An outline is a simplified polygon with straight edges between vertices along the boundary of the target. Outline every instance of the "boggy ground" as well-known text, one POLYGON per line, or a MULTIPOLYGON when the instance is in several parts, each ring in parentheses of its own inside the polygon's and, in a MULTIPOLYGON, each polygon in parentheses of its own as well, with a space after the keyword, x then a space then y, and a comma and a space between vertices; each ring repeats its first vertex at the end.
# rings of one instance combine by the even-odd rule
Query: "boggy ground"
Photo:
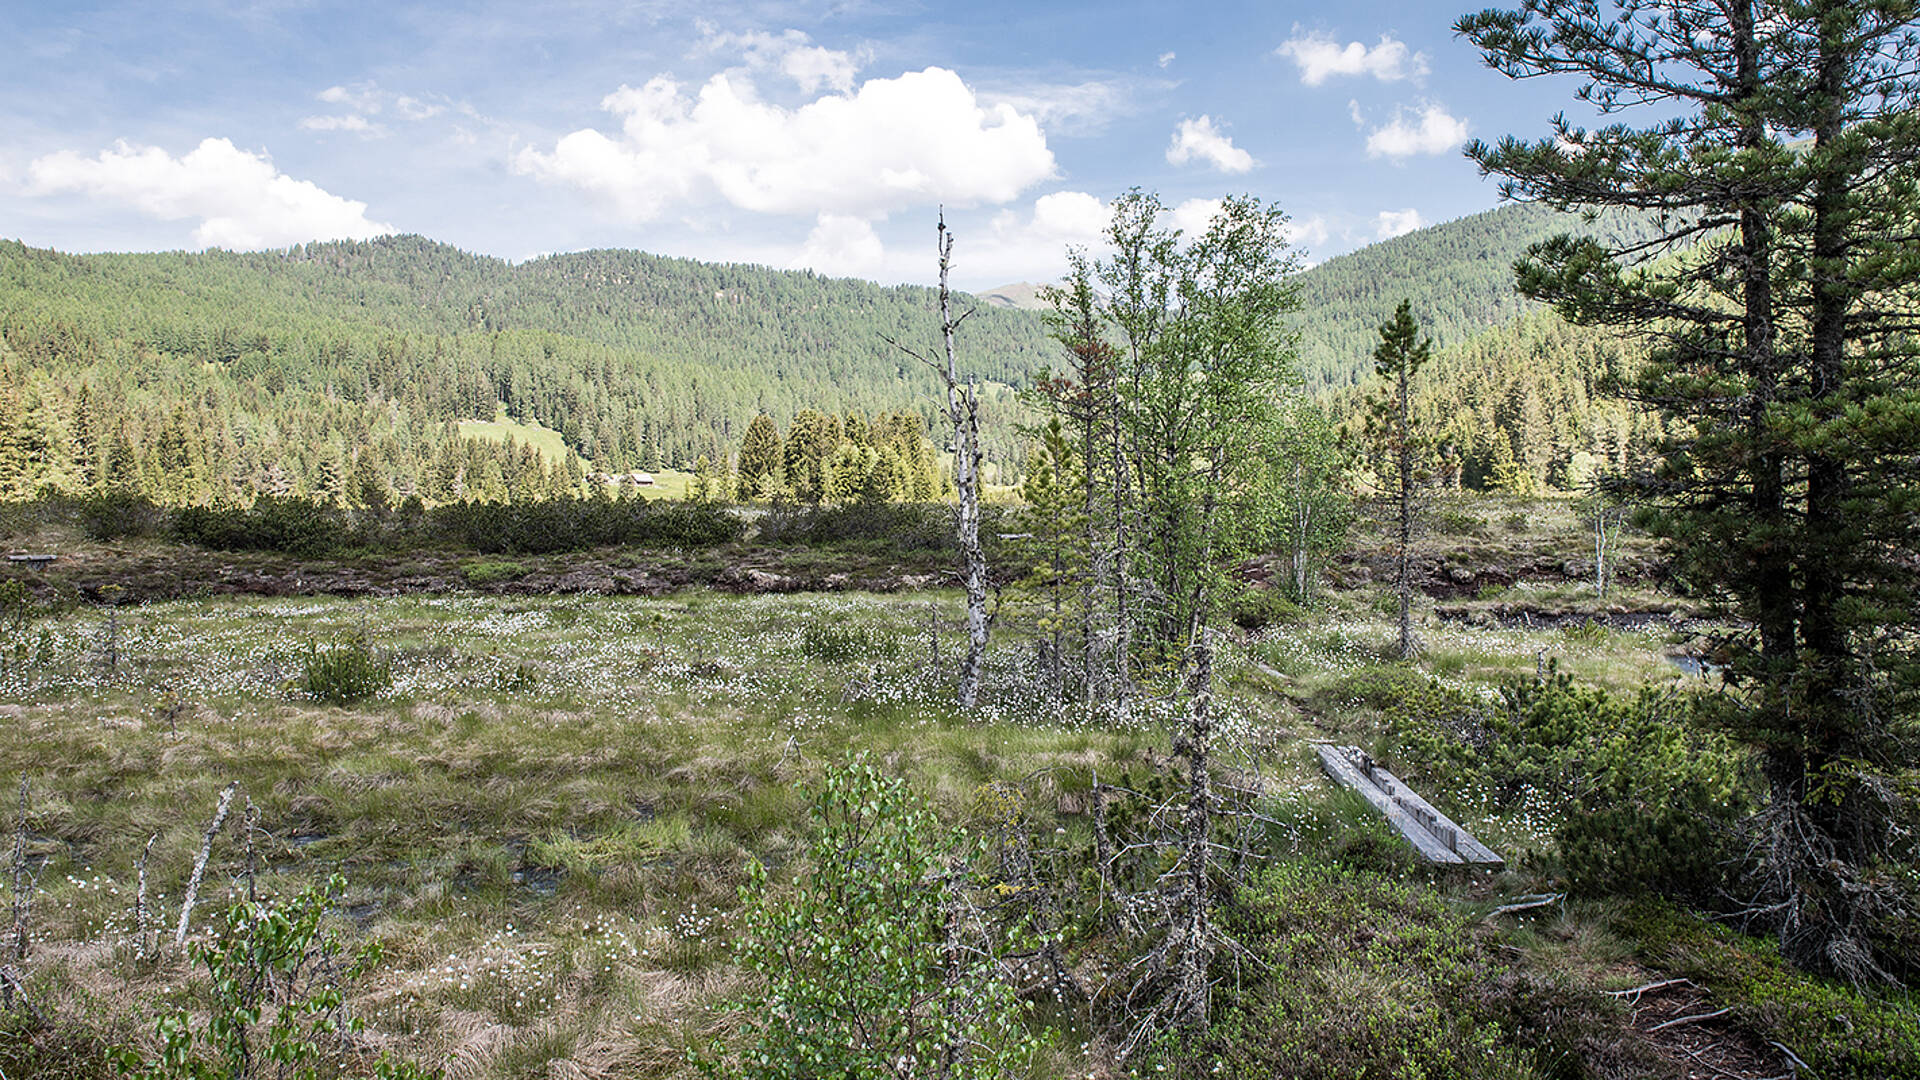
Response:
MULTIPOLYGON (((957 647, 953 594, 727 595, 696 589, 662 597, 410 595, 358 599, 226 597, 68 609, 28 625, 0 680, 0 778, 28 778, 27 858, 38 879, 22 983, 41 1019, 12 1013, 0 1040, 5 1075, 106 1075, 105 1046, 151 1047, 154 1016, 204 1002, 204 979, 175 951, 142 961, 132 948, 136 860, 151 835, 151 905, 169 927, 220 789, 231 780, 258 811, 256 887, 286 896, 337 871, 348 882, 331 918, 350 941, 382 941, 386 959, 348 990, 364 1050, 390 1050, 460 1077, 686 1076, 687 1048, 729 1028, 720 1006, 742 981, 731 960, 738 883, 750 857, 783 872, 805 845, 804 787, 856 750, 907 779, 950 821, 980 824, 981 792, 1013 793, 1038 833, 1089 843, 1085 793, 1093 775, 1146 777, 1167 765, 1165 718, 1150 710, 1085 714, 1038 697, 1028 644, 1004 626, 980 711, 959 717, 947 701, 957 647), (391 666, 391 684, 360 704, 324 705, 298 693, 310 649, 358 637, 391 666)), ((1513 1075, 1762 1077, 1790 1070, 1774 1041, 1810 1057, 1809 1039, 1848 1038, 1831 1016, 1895 1042, 1892 1063, 1914 1060, 1883 1008, 1786 972, 1763 946, 1666 908, 1570 901, 1510 917, 1487 914, 1502 900, 1555 888, 1535 867, 1456 878, 1408 864, 1388 836, 1319 778, 1305 739, 1325 735, 1382 747, 1378 712, 1341 694, 1357 675, 1383 669, 1389 623, 1355 595, 1297 623, 1274 626, 1223 656, 1222 757, 1241 779, 1257 771, 1274 829, 1262 842, 1289 929, 1335 945, 1326 952, 1281 952, 1308 1008, 1300 1030, 1340 1036, 1335 1075, 1386 1075, 1400 1044, 1363 1037, 1387 1019, 1429 1031, 1418 1009, 1476 1001, 1473 1038, 1512 1049, 1513 1075), (1450 943, 1428 971, 1385 944, 1429 938, 1450 943), (1661 1017, 1698 1004, 1730 1009, 1715 1019, 1656 1029, 1661 1017), (1684 975, 1688 985, 1622 997, 1605 993, 1684 975)), ((1667 662, 1668 638, 1657 629, 1538 632, 1429 623, 1422 674, 1467 689, 1535 671, 1542 649, 1600 685, 1702 685, 1667 662)), ((1071 1007, 1039 1014, 1057 1038, 1026 1070, 1031 1077, 1125 1075, 1106 1044, 1071 1007)), ((1441 790, 1429 796, 1503 851, 1547 844, 1554 823, 1539 810, 1487 814, 1441 790)), ((214 844, 195 932, 243 885, 244 848, 230 827, 214 844)), ((1101 942, 1079 942, 1078 963, 1096 969, 1101 942)))

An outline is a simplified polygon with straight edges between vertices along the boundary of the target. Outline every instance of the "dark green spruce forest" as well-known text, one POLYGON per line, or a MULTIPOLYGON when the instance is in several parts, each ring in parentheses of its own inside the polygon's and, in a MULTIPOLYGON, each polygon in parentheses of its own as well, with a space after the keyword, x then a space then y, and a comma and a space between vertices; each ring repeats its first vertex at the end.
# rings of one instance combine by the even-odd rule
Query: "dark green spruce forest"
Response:
MULTIPOLYGON (((0 491, 17 498, 49 487, 74 494, 114 486, 178 504, 292 493, 338 499, 370 481, 398 500, 543 496, 595 471, 734 469, 751 419, 766 412, 787 436, 796 414, 908 414, 932 422, 937 384, 928 370, 890 343, 928 344, 932 291, 606 249, 510 264, 411 236, 257 252, 68 255, 0 241, 0 491), (526 449, 458 436, 458 420, 491 420, 498 412, 559 432, 577 461, 530 461, 526 449)), ((1407 296, 1442 349, 1420 392, 1420 411, 1444 426, 1458 485, 1526 491, 1579 488, 1602 463, 1623 464, 1659 431, 1595 390, 1629 361, 1613 339, 1571 328, 1514 293, 1510 265, 1529 245, 1562 228, 1637 236, 1619 213, 1592 225, 1533 205, 1513 205, 1370 246, 1299 274, 1299 365, 1308 390, 1342 418, 1354 414, 1380 312, 1407 296)), ((1039 313, 980 304, 961 343, 968 366, 984 381, 983 448, 994 477, 1015 483, 1026 466, 1028 413, 1017 393, 1062 360, 1039 313)), ((814 457, 829 457, 845 435, 833 435, 814 457)))

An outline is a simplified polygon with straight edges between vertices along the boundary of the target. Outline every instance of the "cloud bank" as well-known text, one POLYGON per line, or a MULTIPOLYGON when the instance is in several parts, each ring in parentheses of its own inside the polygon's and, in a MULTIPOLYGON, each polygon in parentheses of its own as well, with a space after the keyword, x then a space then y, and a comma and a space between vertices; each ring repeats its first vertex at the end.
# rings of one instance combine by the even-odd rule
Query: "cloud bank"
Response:
POLYGON ((393 226, 368 219, 365 203, 336 196, 311 183, 277 171, 267 154, 241 150, 224 138, 207 138, 185 155, 176 158, 161 148, 121 142, 91 158, 67 150, 35 159, 28 168, 26 193, 37 196, 78 195, 131 209, 161 220, 200 219, 191 236, 194 246, 242 250, 284 246, 312 240, 369 238, 394 232, 393 226))
POLYGON ((1038 121, 1008 104, 983 105, 955 72, 932 66, 923 71, 865 81, 856 91, 826 95, 793 109, 761 101, 748 81, 725 73, 714 76, 691 96, 671 77, 657 77, 638 88, 623 85, 601 102, 621 123, 616 135, 587 127, 560 138, 549 151, 526 147, 511 160, 514 171, 591 194, 628 223, 648 222, 673 208, 715 198, 750 212, 853 215, 872 220, 894 210, 941 201, 958 204, 1004 204, 1057 170, 1038 121))

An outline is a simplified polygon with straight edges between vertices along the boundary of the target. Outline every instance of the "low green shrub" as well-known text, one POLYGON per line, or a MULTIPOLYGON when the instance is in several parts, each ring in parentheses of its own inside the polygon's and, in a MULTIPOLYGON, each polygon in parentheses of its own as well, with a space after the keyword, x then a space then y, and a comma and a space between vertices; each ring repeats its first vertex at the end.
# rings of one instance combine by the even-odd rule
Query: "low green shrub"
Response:
POLYGON ((773 544, 827 545, 853 543, 901 551, 957 551, 953 503, 903 503, 860 501, 842 504, 822 505, 774 504, 760 520, 758 530, 760 540, 773 544))
POLYGON ((459 502, 437 506, 426 512, 424 529, 436 538, 488 554, 544 554, 617 545, 696 548, 712 547, 738 539, 745 526, 726 506, 707 503, 625 500, 561 499, 526 503, 459 502))
POLYGON ((170 513, 146 497, 127 492, 108 492, 78 499, 77 507, 79 523, 86 536, 99 541, 152 537, 164 534, 170 526, 170 513))
POLYGON ((174 511, 172 528, 176 538, 185 543, 214 550, 279 552, 306 557, 326 555, 346 542, 349 532, 339 510, 330 504, 296 497, 263 495, 250 506, 182 507, 174 511))
POLYGON ((483 587, 517 579, 527 574, 527 567, 519 562, 508 560, 473 560, 461 564, 461 571, 468 584, 475 587, 483 587))
POLYGON ((376 652, 364 638, 356 637, 344 644, 324 649, 314 644, 304 656, 298 690, 313 700, 332 705, 352 704, 371 698, 391 687, 393 682, 391 661, 376 652))
POLYGON ((1244 969, 1250 981, 1235 994, 1220 993, 1198 1060, 1218 1063, 1220 1075, 1323 1080, 1427 1080, 1537 1076, 1529 1052, 1512 1047, 1512 1035, 1480 1008, 1492 976, 1478 940, 1433 890, 1376 873, 1306 860, 1281 862, 1256 875, 1224 915, 1229 933, 1256 963, 1244 969))
POLYGON ((1433 518, 1435 530, 1444 535, 1459 537, 1486 537, 1489 532, 1486 521, 1477 514, 1458 510, 1444 509, 1437 512, 1433 518))
POLYGON ((889 658, 898 654, 900 642, 892 635, 876 626, 854 623, 810 623, 802 627, 800 637, 800 651, 806 658, 824 662, 868 661, 889 658))
POLYGON ((1560 632, 1563 639, 1571 645, 1586 646, 1590 647, 1599 645, 1605 641, 1608 628, 1597 620, 1589 619, 1581 622, 1571 623, 1561 628, 1560 632))
POLYGON ((1233 599, 1232 616, 1234 623, 1246 631, 1259 631, 1275 625, 1289 625, 1299 621, 1303 613, 1300 607, 1277 588, 1250 586, 1239 591, 1233 599))
POLYGON ((1617 919, 1620 935, 1635 942, 1644 959, 1660 970, 1691 979, 1709 991, 1716 1002, 1732 1009, 1734 1022, 1764 1041, 1776 1042, 1790 1049, 1809 1065, 1808 1075, 1835 1080, 1868 1080, 1920 1076, 1920 996, 1909 990, 1860 991, 1838 982, 1800 972, 1783 960, 1774 941, 1748 936, 1653 900, 1625 906, 1617 919))
POLYGON ((1752 804, 1753 790, 1744 754, 1713 726, 1701 720, 1692 697, 1649 689, 1626 699, 1575 684, 1557 671, 1544 679, 1515 682, 1504 688, 1499 703, 1483 702, 1433 684, 1386 709, 1396 755, 1409 763, 1415 776, 1434 777, 1454 796, 1486 810, 1524 811, 1553 821, 1557 867, 1574 890, 1587 894, 1645 894, 1708 898, 1726 882, 1738 855, 1733 847, 1738 825, 1752 804))

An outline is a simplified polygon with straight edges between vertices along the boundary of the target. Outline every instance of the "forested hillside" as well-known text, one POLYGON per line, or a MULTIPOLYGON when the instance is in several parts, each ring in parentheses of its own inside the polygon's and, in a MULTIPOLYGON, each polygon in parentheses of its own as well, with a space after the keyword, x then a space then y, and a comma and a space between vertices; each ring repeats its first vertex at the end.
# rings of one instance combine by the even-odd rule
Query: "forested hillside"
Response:
MULTIPOLYGON (((800 409, 925 411, 936 384, 885 338, 927 345, 934 324, 932 292, 741 265, 711 265, 626 251, 583 252, 512 265, 411 236, 360 243, 311 244, 282 251, 69 256, 0 241, 0 474, 10 489, 89 481, 118 450, 166 496, 195 498, 230 483, 262 490, 311 490, 371 452, 372 467, 405 490, 454 439, 456 420, 493 417, 497 408, 557 430, 588 463, 615 470, 692 464, 702 454, 724 461, 752 417, 763 410, 784 421, 800 409)), ((969 368, 988 381, 988 409, 1005 406, 1008 386, 1043 364, 1050 343, 1034 314, 984 308, 967 322, 963 343, 969 368)), ((1018 460, 1012 426, 1000 424, 988 450, 996 460, 1018 460)))
POLYGON ((1536 204, 1512 204, 1382 241, 1319 264, 1297 277, 1301 306, 1297 321, 1302 371, 1311 390, 1352 386, 1370 377, 1377 329, 1402 298, 1411 301, 1413 314, 1440 349, 1509 323, 1533 308, 1514 291, 1513 264, 1530 245, 1564 231, 1641 240, 1652 235, 1647 221, 1638 215, 1611 212, 1590 223, 1536 204))
MULTIPOLYGON (((1413 409, 1418 430, 1430 433, 1441 456, 1440 479, 1450 486, 1521 494, 1586 488, 1600 473, 1626 471, 1643 460, 1665 432, 1660 417, 1614 396, 1608 388, 1634 371, 1638 357, 1631 343, 1608 331, 1569 325, 1552 311, 1538 308, 1498 328, 1435 351, 1432 359, 1414 378, 1413 409)), ((1333 415, 1358 429, 1370 383, 1326 392, 1333 415)))
MULTIPOLYGON (((733 460, 750 419, 764 410, 784 428, 799 411, 933 414, 935 379, 886 339, 926 345, 935 325, 931 290, 605 249, 511 264, 411 236, 314 244, 279 251, 68 255, 0 241, 0 493, 25 494, 49 483, 75 490, 113 476, 169 501, 253 492, 331 492, 374 477, 396 492, 427 491, 433 476, 525 471, 513 449, 461 440, 456 422, 507 414, 558 431, 580 459, 572 471, 678 468, 733 460)), ((1467 485, 1488 483, 1509 454, 1526 475, 1503 473, 1510 485, 1577 483, 1593 458, 1619 458, 1641 438, 1620 407, 1597 404, 1593 381, 1618 356, 1527 307, 1512 291, 1511 264, 1528 244, 1569 226, 1631 234, 1633 218, 1605 218, 1589 226, 1533 205, 1512 205, 1375 244, 1299 274, 1301 365, 1309 387, 1348 411, 1367 378, 1376 326, 1403 296, 1444 353, 1427 377, 1427 408, 1444 419, 1467 485)), ((1038 313, 982 303, 961 334, 965 365, 987 381, 987 458, 1017 471, 1024 459, 1012 391, 1062 358, 1038 313)))

